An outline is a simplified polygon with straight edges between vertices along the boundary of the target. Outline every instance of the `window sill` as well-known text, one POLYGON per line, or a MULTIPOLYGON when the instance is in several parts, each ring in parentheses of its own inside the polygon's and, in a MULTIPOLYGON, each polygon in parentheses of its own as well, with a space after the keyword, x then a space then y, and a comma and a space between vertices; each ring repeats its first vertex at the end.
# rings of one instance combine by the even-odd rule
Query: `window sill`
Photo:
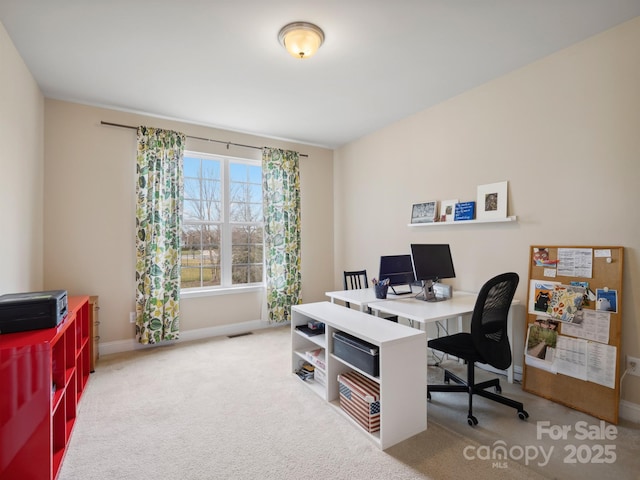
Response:
POLYGON ((265 286, 261 284, 260 285, 256 285, 237 287, 221 287, 205 289, 181 290, 180 294, 180 298, 183 299, 212 296, 236 294, 240 294, 256 292, 265 292, 265 286))

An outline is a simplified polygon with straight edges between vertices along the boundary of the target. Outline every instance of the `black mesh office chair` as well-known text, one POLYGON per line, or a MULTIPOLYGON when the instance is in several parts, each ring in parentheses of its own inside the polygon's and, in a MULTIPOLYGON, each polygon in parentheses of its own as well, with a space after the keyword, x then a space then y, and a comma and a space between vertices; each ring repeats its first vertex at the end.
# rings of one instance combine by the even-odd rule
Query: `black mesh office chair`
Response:
POLYGON ((444 378, 445 385, 428 385, 428 399, 431 399, 431 392, 467 392, 469 399, 467 420, 469 425, 474 426, 479 422, 473 414, 473 395, 478 395, 511 407, 516 409, 520 419, 525 420, 529 416, 521 403, 502 396, 500 384, 497 378, 485 382, 475 383, 475 362, 488 364, 498 369, 506 369, 511 365, 512 359, 510 345, 507 333, 507 316, 519 279, 517 273, 504 273, 491 279, 484 284, 478 295, 472 316, 470 333, 459 333, 430 340, 427 345, 433 349, 455 356, 467 362, 467 377, 466 381, 445 369, 444 378), (495 388, 496 393, 485 391, 491 387, 495 388), (455 384, 449 384, 452 379, 455 384))

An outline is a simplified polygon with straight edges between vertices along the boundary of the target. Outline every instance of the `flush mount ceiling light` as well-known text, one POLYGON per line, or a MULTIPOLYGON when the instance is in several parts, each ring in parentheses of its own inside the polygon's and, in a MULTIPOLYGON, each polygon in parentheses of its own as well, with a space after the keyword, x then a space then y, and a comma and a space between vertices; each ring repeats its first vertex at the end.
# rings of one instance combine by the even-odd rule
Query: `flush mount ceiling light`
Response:
POLYGON ((317 26, 307 22, 296 22, 285 25, 278 34, 278 40, 292 56, 303 59, 311 57, 317 51, 324 41, 324 32, 317 26))

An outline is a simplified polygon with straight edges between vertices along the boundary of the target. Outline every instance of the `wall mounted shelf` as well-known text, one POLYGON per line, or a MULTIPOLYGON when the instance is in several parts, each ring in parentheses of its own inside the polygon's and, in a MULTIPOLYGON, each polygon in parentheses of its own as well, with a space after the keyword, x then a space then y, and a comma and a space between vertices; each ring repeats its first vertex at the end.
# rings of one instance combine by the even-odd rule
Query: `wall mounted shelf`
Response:
POLYGON ((408 227, 425 227, 448 226, 453 226, 466 224, 487 223, 497 223, 512 222, 517 221, 517 216, 509 216, 504 218, 491 218, 483 219, 463 220, 451 222, 440 222, 418 223, 408 224, 408 227))

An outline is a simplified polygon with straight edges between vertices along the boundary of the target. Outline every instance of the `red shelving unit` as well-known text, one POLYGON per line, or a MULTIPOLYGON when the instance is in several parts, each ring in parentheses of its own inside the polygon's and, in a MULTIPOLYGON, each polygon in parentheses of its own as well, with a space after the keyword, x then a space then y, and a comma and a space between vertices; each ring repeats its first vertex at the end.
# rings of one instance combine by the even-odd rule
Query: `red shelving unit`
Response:
POLYGON ((78 296, 68 298, 68 314, 58 327, 0 335, 0 454, 0 480, 17 478, 42 479, 53 479, 57 478, 77 416, 78 403, 88 382, 91 365, 90 313, 89 296, 78 296))

